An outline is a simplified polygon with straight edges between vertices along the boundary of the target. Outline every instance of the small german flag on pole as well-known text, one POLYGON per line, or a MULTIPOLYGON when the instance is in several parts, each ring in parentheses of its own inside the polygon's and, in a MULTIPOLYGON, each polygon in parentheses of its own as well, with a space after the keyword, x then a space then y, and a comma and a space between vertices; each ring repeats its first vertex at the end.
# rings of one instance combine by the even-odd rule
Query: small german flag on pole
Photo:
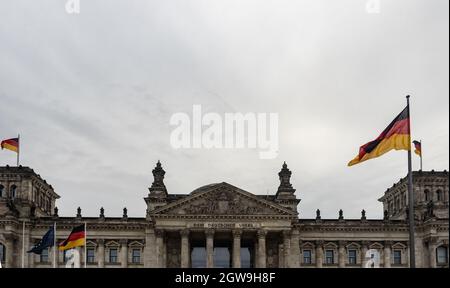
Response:
POLYGON ((420 170, 422 170, 422 150, 421 145, 422 147, 422 141, 420 141, 414 140, 413 143, 415 147, 414 153, 415 152, 419 157, 420 155, 420 170))
POLYGON ((376 139, 361 146, 358 155, 347 164, 350 166, 363 162, 370 159, 378 157, 394 149, 397 150, 411 150, 410 138, 409 117, 409 110, 407 106, 387 127, 376 139))
POLYGON ((62 251, 74 248, 80 246, 84 246, 86 241, 85 242, 86 238, 85 224, 81 225, 73 228, 72 231, 66 240, 59 244, 59 250, 62 251))
POLYGON ((17 153, 17 166, 19 166, 19 156, 20 150, 19 152, 20 140, 20 135, 16 138, 12 138, 1 141, 0 146, 2 150, 5 149, 13 151, 17 153))

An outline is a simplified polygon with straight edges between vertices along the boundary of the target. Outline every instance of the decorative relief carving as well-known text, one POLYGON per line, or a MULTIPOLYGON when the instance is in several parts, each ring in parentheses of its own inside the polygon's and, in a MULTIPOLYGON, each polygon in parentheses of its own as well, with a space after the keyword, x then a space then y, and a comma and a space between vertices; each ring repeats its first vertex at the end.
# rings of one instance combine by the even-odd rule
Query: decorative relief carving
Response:
POLYGON ((279 211, 275 211, 269 207, 266 207, 259 203, 241 195, 229 189, 219 189, 221 190, 212 191, 203 195, 198 199, 194 199, 190 202, 183 205, 181 207, 175 208, 166 212, 168 214, 172 214, 213 215, 259 215, 280 213, 279 211))

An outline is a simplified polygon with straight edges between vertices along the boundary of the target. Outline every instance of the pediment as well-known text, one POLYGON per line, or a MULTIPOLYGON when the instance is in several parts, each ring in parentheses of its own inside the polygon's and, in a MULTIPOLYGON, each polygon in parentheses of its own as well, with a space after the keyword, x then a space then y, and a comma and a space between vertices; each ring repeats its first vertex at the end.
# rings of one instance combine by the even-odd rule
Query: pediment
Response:
POLYGON ((241 215, 274 215, 295 216, 297 213, 289 209, 267 200, 258 197, 248 192, 227 183, 219 183, 221 184, 210 185, 200 191, 197 190, 186 197, 175 201, 154 211, 152 215, 241 215))

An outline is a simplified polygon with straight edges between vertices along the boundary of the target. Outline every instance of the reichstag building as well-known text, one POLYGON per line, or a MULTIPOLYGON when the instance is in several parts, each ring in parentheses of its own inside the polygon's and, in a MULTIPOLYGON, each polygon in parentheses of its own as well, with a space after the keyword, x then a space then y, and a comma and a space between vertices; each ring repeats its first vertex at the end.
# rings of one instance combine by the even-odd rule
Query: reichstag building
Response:
MULTIPOLYGON (((409 267, 409 261, 407 178, 402 179, 379 196, 385 210, 383 219, 367 219, 363 210, 359 219, 346 219, 340 210, 335 219, 322 219, 318 209, 314 219, 304 219, 298 216, 297 207, 300 201, 294 194, 295 190, 290 182, 291 172, 284 163, 279 174, 280 185, 272 195, 256 195, 224 182, 206 185, 186 194, 170 194, 164 183, 165 172, 159 161, 153 171, 154 180, 145 199, 147 206, 146 217, 138 218, 128 217, 125 207, 122 217, 105 217, 103 208, 97 217, 84 217, 79 207, 75 217, 60 217, 55 202, 60 198, 51 185, 29 167, 0 167, 0 260, 4 267, 65 267, 65 254, 59 251, 54 258, 52 249, 43 251, 41 255, 23 253, 39 241, 49 228, 56 222, 58 242, 62 242, 74 226, 86 223, 88 232, 86 249, 80 248, 82 267, 86 258, 86 267, 120 267, 124 268, 153 267, 253 267, 257 268, 274 267, 329 267, 363 267, 367 250, 372 249, 378 250, 380 267, 409 267)), ((448 267, 449 249, 449 184, 447 171, 414 171, 413 176, 416 219, 415 251, 417 267, 448 267)))

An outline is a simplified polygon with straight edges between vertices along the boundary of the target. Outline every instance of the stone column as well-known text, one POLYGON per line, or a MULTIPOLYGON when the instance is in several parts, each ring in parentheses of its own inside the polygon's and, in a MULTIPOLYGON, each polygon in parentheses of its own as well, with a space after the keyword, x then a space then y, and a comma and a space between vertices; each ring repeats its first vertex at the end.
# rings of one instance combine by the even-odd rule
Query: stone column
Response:
POLYGON ((322 268, 323 264, 323 241, 316 241, 316 251, 315 256, 316 264, 316 268, 322 268))
POLYGON ((437 243, 436 239, 432 238, 431 238, 428 243, 428 247, 429 261, 430 268, 435 268, 437 267, 436 260, 436 250, 437 246, 436 243, 437 243))
POLYGON ((145 235, 144 259, 144 267, 147 268, 155 268, 157 267, 156 248, 156 241, 155 232, 154 230, 150 228, 146 228, 145 235))
POLYGON ((206 237, 206 245, 207 263, 207 268, 213 268, 214 266, 214 230, 210 229, 209 229, 205 231, 206 237))
POLYGON ((97 240, 98 246, 98 253, 97 257, 98 267, 100 268, 104 268, 105 258, 105 254, 104 239, 99 239, 97 240))
POLYGON ((366 258, 365 258, 366 256, 366 252, 367 254, 369 242, 365 241, 362 242, 361 251, 361 267, 365 267, 366 258))
POLYGON ((259 268, 259 255, 258 253, 259 249, 258 245, 258 241, 257 238, 254 242, 254 251, 253 249, 254 257, 254 266, 255 268, 259 268))
POLYGON ((121 246, 121 267, 123 268, 127 268, 128 266, 128 250, 127 241, 126 239, 122 239, 120 242, 121 246))
POLYGON ((382 267, 387 268, 391 268, 391 248, 392 242, 390 241, 386 241, 384 247, 384 266, 382 267))
POLYGON ((180 231, 181 239, 181 264, 180 262, 181 268, 189 268, 189 255, 190 251, 189 244, 189 230, 187 229, 185 229, 180 231))
POLYGON ((5 256, 5 260, 4 267, 7 268, 14 268, 14 249, 13 242, 14 244, 14 239, 12 235, 5 235, 5 241, 6 239, 5 247, 6 251, 5 256))
POLYGON ((160 268, 166 268, 163 266, 165 266, 163 262, 164 242, 164 232, 165 231, 157 229, 159 230, 155 230, 155 234, 156 238, 155 243, 156 241, 156 251, 157 267, 160 268))
POLYGON ((339 241, 339 249, 338 258, 339 268, 345 268, 346 266, 346 244, 348 244, 344 241, 339 241))
POLYGON ((290 264, 289 259, 290 261, 290 241, 291 233, 289 230, 285 230, 282 232, 283 236, 283 248, 284 260, 283 267, 286 268, 290 268, 290 264))
POLYGON ((290 267, 295 268, 296 268, 300 267, 300 248, 299 231, 295 228, 292 232, 291 238, 290 249, 290 267))
POLYGON ((258 268, 266 268, 266 239, 267 231, 263 230, 259 230, 257 233, 258 241, 258 268))
POLYGON ((233 256, 232 267, 235 268, 241 268, 241 243, 241 237, 242 231, 240 230, 234 230, 232 231, 233 237, 233 252, 232 250, 233 256))

